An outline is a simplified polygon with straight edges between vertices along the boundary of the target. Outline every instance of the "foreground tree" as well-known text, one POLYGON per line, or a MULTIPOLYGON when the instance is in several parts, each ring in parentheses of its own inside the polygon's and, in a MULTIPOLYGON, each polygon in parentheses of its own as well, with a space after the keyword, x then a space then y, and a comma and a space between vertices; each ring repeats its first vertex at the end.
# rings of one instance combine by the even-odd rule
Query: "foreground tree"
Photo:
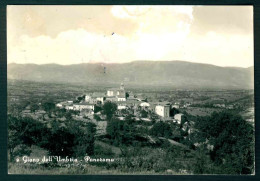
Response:
POLYGON ((31 118, 14 117, 10 115, 8 115, 8 147, 11 160, 13 160, 14 157, 23 153, 29 153, 28 150, 29 147, 34 144, 40 146, 45 142, 46 135, 50 134, 49 133, 46 127, 46 126, 39 122, 34 120, 31 118))
POLYGON ((132 143, 134 136, 134 129, 133 125, 129 124, 125 121, 122 121, 114 118, 109 121, 106 129, 107 133, 114 145, 118 146, 119 145, 123 145, 121 144, 127 145, 132 143))
POLYGON ((213 146, 213 148, 210 152, 210 157, 213 162, 218 168, 216 171, 217 173, 234 174, 249 174, 253 173, 254 169, 254 131, 253 126, 244 120, 241 116, 232 114, 227 112, 223 112, 219 113, 214 112, 212 115, 207 117, 198 119, 196 122, 195 127, 197 131, 196 135, 199 142, 203 142, 205 143, 207 139, 209 144, 213 146))
POLYGON ((103 108, 103 114, 105 114, 107 118, 107 120, 111 120, 111 119, 115 113, 117 109, 117 104, 109 101, 108 101, 104 103, 103 108))
POLYGON ((165 123, 161 121, 156 123, 155 123, 151 129, 150 132, 150 134, 154 136, 161 137, 170 138, 172 135, 172 130, 169 124, 165 123))
POLYGON ((91 155, 94 153, 94 144, 95 138, 96 128, 95 124, 91 123, 85 123, 80 121, 72 120, 68 120, 65 124, 54 121, 52 124, 52 133, 49 135, 47 144, 45 146, 52 155, 71 156, 82 157, 86 155, 86 154, 91 155))

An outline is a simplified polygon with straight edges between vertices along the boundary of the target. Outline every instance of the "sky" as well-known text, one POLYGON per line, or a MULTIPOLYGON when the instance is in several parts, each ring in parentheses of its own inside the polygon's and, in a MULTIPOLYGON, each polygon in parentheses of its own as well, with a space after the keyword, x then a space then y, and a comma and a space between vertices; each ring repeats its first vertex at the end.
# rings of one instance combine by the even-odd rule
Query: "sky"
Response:
POLYGON ((84 63, 123 63, 140 60, 163 61, 169 61, 176 60, 210 64, 220 66, 243 67, 254 66, 253 55, 253 6, 155 6, 52 6, 48 6, 44 5, 40 6, 32 5, 21 6, 9 5, 7 8, 7 59, 8 63, 16 63, 23 64, 27 63, 44 64, 54 63, 64 65, 84 63))

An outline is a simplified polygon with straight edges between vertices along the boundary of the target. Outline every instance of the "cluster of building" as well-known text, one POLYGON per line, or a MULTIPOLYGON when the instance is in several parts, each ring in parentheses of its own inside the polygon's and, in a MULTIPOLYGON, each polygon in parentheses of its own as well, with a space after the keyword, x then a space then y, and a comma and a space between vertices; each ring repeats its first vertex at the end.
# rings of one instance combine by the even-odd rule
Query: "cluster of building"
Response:
POLYGON ((131 108, 136 110, 139 108, 146 110, 152 110, 158 115, 164 118, 169 118, 170 116, 170 110, 172 106, 169 102, 147 102, 143 100, 137 98, 132 95, 128 95, 125 89, 123 84, 121 84, 119 88, 116 88, 108 89, 106 93, 96 93, 96 92, 91 94, 85 95, 83 100, 77 103, 70 101, 61 102, 55 105, 60 108, 64 108, 68 110, 76 110, 78 111, 87 110, 92 114, 94 114, 95 106, 104 104, 107 101, 115 102, 116 103, 118 107, 116 108, 119 110, 131 108))

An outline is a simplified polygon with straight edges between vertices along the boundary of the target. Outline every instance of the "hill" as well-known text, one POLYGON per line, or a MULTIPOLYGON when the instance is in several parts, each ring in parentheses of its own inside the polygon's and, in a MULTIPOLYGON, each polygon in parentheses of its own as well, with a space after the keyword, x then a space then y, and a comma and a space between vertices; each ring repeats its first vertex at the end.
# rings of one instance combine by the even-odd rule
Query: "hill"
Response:
POLYGON ((46 64, 42 65, 32 64, 8 64, 7 72, 8 71, 7 79, 25 80, 41 82, 75 83, 87 84, 91 83, 100 84, 118 84, 122 82, 131 85, 154 86, 169 86, 178 88, 219 88, 224 89, 228 88, 235 89, 252 89, 254 84, 253 75, 254 71, 253 67, 246 68, 230 67, 222 67, 206 64, 193 63, 181 61, 136 61, 134 62, 119 64, 114 63, 112 64, 107 64, 99 63, 93 64, 89 63, 69 65, 46 64))

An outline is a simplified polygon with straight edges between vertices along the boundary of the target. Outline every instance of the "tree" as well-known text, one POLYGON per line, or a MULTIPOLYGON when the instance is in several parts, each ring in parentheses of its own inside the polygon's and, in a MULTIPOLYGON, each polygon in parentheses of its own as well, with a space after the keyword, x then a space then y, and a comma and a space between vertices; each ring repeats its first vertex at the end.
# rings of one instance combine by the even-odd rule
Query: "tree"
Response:
POLYGON ((98 112, 102 111, 102 107, 95 105, 94 109, 94 113, 98 113, 98 112))
POLYGON ((211 167, 211 163, 212 163, 210 160, 208 154, 207 156, 207 152, 205 148, 202 148, 206 146, 204 144, 203 147, 199 147, 195 152, 194 156, 195 162, 193 166, 192 167, 194 174, 203 174, 212 173, 211 167))
POLYGON ((52 132, 48 137, 48 142, 45 146, 48 150, 50 154, 51 155, 70 156, 74 155, 73 154, 73 151, 75 135, 71 133, 70 133, 69 129, 68 129, 64 127, 59 127, 59 128, 52 132))
POLYGON ((77 98, 78 102, 82 102, 80 101, 84 100, 84 97, 82 96, 78 97, 77 98))
POLYGON ((65 116, 66 120, 71 120, 72 119, 72 115, 70 111, 68 112, 66 112, 65 116))
POLYGON ((66 109, 64 108, 59 108, 61 109, 57 108, 56 111, 56 115, 60 118, 65 116, 66 114, 66 109))
POLYGON ((22 144, 22 140, 20 138, 21 134, 20 136, 21 131, 20 133, 21 130, 17 130, 16 128, 16 124, 18 121, 19 120, 15 117, 11 117, 13 116, 8 115, 8 148, 10 156, 10 159, 12 162, 15 156, 14 151, 15 147, 16 147, 21 144, 22 144))
POLYGON ((121 121, 117 119, 112 119, 112 120, 108 122, 107 129, 106 128, 107 133, 111 139, 114 145, 118 146, 119 145, 126 145, 131 144, 133 140, 133 136, 134 130, 132 125, 128 125, 125 121, 121 121))
POLYGON ((29 151, 26 147, 29 147, 34 144, 40 146, 44 143, 46 136, 46 135, 50 135, 45 125, 40 122, 36 121, 31 118, 27 118, 27 117, 23 118, 19 117, 14 117, 10 115, 8 115, 8 147, 11 159, 12 160, 13 159, 15 155, 19 155, 22 151, 24 153, 29 151), (18 149, 15 148, 17 147, 18 149))
POLYGON ((143 118, 147 118, 148 116, 148 112, 144 110, 140 110, 142 111, 140 112, 141 114, 142 119, 143 118))
POLYGON ((135 119, 134 119, 132 114, 128 114, 125 118, 125 122, 130 125, 134 123, 135 121, 135 119))
POLYGON ((53 155, 70 156, 82 157, 86 155, 86 154, 91 155, 94 153, 94 144, 95 138, 96 128, 95 124, 91 123, 86 123, 81 121, 71 120, 67 120, 65 124, 63 122, 62 124, 56 121, 55 120, 52 124, 52 131, 50 135, 48 137, 48 142, 45 146, 45 147, 49 152, 49 153, 53 155))
POLYGON ((151 129, 150 132, 151 135, 161 137, 170 138, 171 135, 172 137, 172 133, 170 125, 161 121, 156 123, 155 123, 151 129))
POLYGON ((216 166, 220 167, 219 171, 220 173, 239 174, 249 174, 253 172, 254 168, 254 131, 252 125, 245 121, 240 115, 236 115, 228 112, 222 112, 218 113, 214 112, 212 115, 204 118, 200 118, 198 122, 196 120, 195 127, 197 130, 196 136, 200 142, 206 142, 208 139, 208 144, 213 145, 213 149, 210 153, 211 160, 213 161, 216 166))
POLYGON ((128 92, 126 92, 126 99, 130 96, 128 92))
POLYGON ((46 112, 49 112, 55 109, 55 104, 51 102, 46 102, 42 104, 43 108, 46 112))
POLYGON ((179 110, 173 107, 170 111, 170 116, 172 117, 176 114, 180 113, 179 110))
POLYGON ((39 106, 36 104, 31 104, 30 107, 31 112, 34 112, 39 109, 39 106))
POLYGON ((103 114, 105 114, 108 120, 112 120, 111 119, 115 113, 117 109, 117 104, 109 101, 108 101, 104 103, 103 108, 103 114))
POLYGON ((74 142, 75 145, 73 149, 74 151, 74 155, 77 157, 82 157, 86 155, 93 155, 94 153, 94 146, 96 130, 96 125, 93 123, 86 123, 86 125, 82 125, 77 128, 79 128, 75 135, 76 135, 74 142))
POLYGON ((95 116, 93 116, 96 121, 102 121, 102 120, 99 115, 95 114, 93 115, 95 116))

